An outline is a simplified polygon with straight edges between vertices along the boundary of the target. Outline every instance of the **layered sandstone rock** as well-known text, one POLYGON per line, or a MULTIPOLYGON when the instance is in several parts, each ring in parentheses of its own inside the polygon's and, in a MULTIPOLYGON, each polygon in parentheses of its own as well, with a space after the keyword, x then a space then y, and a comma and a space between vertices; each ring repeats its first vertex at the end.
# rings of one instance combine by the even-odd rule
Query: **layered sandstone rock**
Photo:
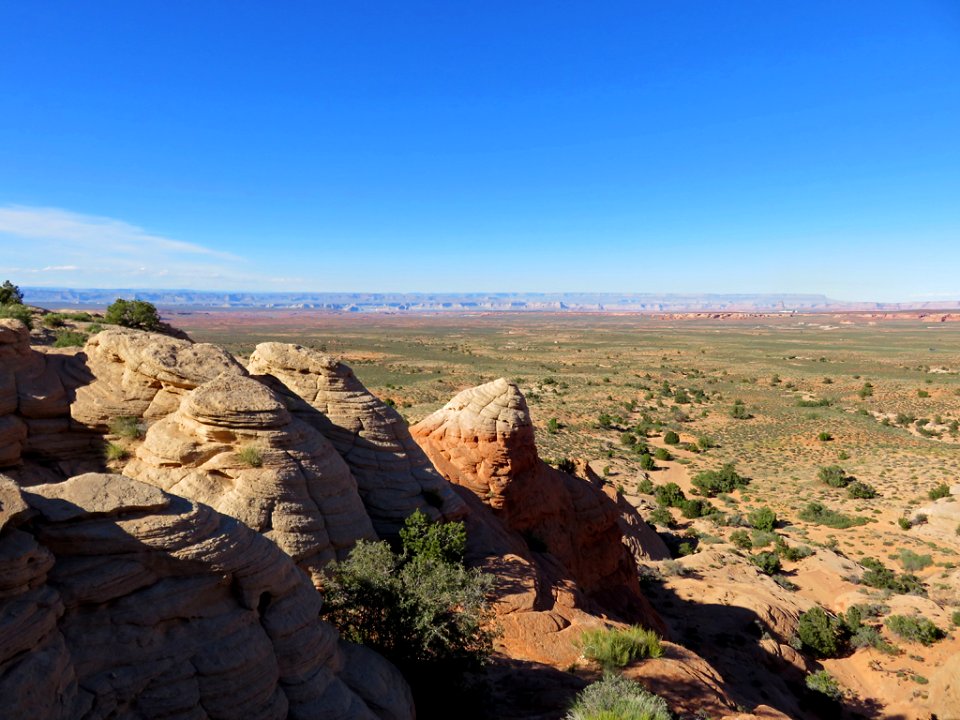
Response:
POLYGON ((19 320, 0 319, 0 467, 9 468, 19 465, 26 456, 49 467, 70 468, 77 459, 91 455, 97 443, 96 436, 71 423, 69 413, 73 390, 83 381, 79 362, 70 355, 38 352, 31 348, 29 331, 19 320))
POLYGON ((317 430, 291 415, 273 391, 255 380, 238 374, 225 374, 186 393, 178 410, 151 425, 133 460, 124 469, 125 474, 181 496, 211 505, 218 511, 238 519, 270 538, 319 583, 322 570, 331 560, 344 559, 357 540, 376 538, 350 471, 332 445, 317 430))
POLYGON ((108 328, 91 337, 84 348, 85 360, 93 381, 78 388, 75 400, 70 408, 72 417, 81 424, 103 430, 118 416, 158 419, 176 410, 184 393, 223 374, 246 375, 244 369, 222 348, 209 344, 198 344, 165 335, 122 328, 108 328))
POLYGON ((584 592, 613 600, 639 597, 635 565, 623 544, 616 504, 606 496, 597 482, 558 471, 539 459, 535 445, 533 428, 526 402, 516 385, 501 379, 461 392, 446 405, 410 429, 412 434, 438 469, 450 481, 467 488, 492 508, 508 527, 527 537, 533 545, 546 548, 566 569, 584 592))
POLYGON ((468 561, 496 575, 495 606, 505 647, 510 656, 558 664, 574 661, 579 652, 576 642, 584 629, 598 626, 605 614, 658 626, 658 619, 639 591, 636 567, 619 528, 620 514, 616 503, 603 492, 598 482, 560 472, 543 463, 537 455, 531 419, 524 398, 516 386, 502 379, 463 392, 410 430, 441 473, 454 484, 473 510, 468 517, 468 561))
POLYGON ((409 691, 399 674, 380 657, 365 651, 359 660, 338 641, 335 629, 317 620, 321 597, 287 556, 266 539, 229 517, 122 476, 90 474, 20 492, 10 482, 0 480, 0 684, 5 718, 34 720, 112 717, 217 718, 350 718, 399 720, 414 717, 409 691))
POLYGON ((385 536, 395 535, 407 517, 418 509, 436 519, 452 519, 460 517, 464 511, 463 503, 434 468, 424 453, 412 438, 402 417, 366 389, 347 366, 323 354, 300 346, 277 343, 264 343, 257 346, 248 363, 249 372, 261 376, 283 395, 295 414, 321 431, 333 444, 346 462, 355 478, 363 501, 378 533, 385 536))

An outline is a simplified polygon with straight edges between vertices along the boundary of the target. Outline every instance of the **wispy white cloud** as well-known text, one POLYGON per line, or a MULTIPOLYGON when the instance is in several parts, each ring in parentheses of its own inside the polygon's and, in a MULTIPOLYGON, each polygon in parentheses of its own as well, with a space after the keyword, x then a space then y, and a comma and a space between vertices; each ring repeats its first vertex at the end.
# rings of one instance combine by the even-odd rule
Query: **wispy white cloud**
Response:
POLYGON ((0 272, 29 284, 81 287, 115 287, 223 289, 243 289, 281 284, 256 272, 249 261, 232 253, 161 235, 120 219, 76 213, 57 207, 0 206, 0 272))

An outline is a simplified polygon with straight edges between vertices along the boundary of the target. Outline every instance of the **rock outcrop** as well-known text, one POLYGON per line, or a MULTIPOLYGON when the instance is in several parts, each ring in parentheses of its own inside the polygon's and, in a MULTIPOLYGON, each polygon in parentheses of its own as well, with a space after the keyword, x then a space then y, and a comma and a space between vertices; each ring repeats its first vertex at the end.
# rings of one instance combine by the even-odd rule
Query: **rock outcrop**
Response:
POLYGON ((640 593, 634 558, 622 541, 617 504, 593 481, 558 471, 539 459, 535 445, 533 428, 526 402, 516 386, 502 379, 466 390, 410 430, 442 475, 459 486, 458 490, 474 510, 468 517, 468 560, 497 576, 495 611, 504 630, 503 640, 511 656, 558 664, 576 659, 576 640, 583 629, 600 624, 600 617, 611 614, 622 619, 660 626, 657 617, 640 593))
POLYGON ((165 335, 122 328, 108 328, 91 337, 84 348, 85 362, 93 381, 78 388, 70 410, 74 420, 89 427, 105 430, 111 421, 119 417, 133 417, 153 420, 161 418, 177 410, 184 393, 223 374, 246 375, 245 369, 227 352, 216 345, 197 343, 165 335))
POLYGON ((82 365, 71 356, 54 352, 41 353, 31 348, 29 330, 18 320, 0 319, 0 468, 13 468, 27 457, 44 466, 47 472, 64 476, 77 468, 77 461, 94 453, 99 439, 96 435, 86 431, 70 421, 70 404, 74 390, 83 380, 82 365))
POLYGON ((249 358, 248 369, 252 374, 260 376, 285 398, 294 414, 312 425, 328 438, 349 466, 376 531, 383 536, 394 536, 407 517, 418 509, 436 519, 454 519, 463 515, 465 505, 436 471, 428 458, 412 438, 404 420, 397 412, 369 392, 354 375, 349 367, 326 355, 300 346, 277 343, 261 343, 249 358))
POLYGON ((213 718, 321 718, 405 720, 414 716, 409 690, 397 671, 376 654, 343 646, 333 628, 317 619, 321 597, 294 563, 272 543, 231 518, 148 485, 119 476, 88 474, 60 483, 21 490, 0 478, 0 684, 4 718, 33 720, 116 717, 213 718))
POLYGON ((124 469, 125 474, 181 496, 204 503, 264 534, 295 560, 319 585, 322 581, 321 571, 331 560, 344 559, 358 539, 377 539, 350 471, 330 442, 311 426, 292 416, 274 392, 250 377, 226 373, 186 393, 178 410, 151 425, 133 460, 124 469))

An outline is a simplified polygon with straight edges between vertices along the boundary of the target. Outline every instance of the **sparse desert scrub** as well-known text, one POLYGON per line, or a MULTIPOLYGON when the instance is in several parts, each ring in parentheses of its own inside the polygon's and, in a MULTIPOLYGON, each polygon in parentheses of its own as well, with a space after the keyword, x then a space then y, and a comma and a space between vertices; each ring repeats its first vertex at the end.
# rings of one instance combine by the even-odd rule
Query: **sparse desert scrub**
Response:
POLYGON ((129 453, 123 446, 113 443, 108 442, 104 448, 104 457, 110 462, 123 460, 129 457, 129 453))
POLYGON ((817 657, 824 658, 835 657, 840 654, 845 646, 846 636, 844 624, 839 618, 829 614, 820 607, 815 607, 800 616, 797 628, 797 635, 803 648, 808 650, 817 657))
POLYGON ((799 512, 799 518, 804 521, 837 529, 845 529, 861 525, 867 524, 868 520, 862 517, 846 515, 831 509, 818 502, 810 502, 799 512))
POLYGON ((238 460, 252 468, 258 468, 262 466, 263 462, 263 457, 261 449, 254 445, 246 445, 237 452, 237 456, 238 460))
POLYGON ((886 619, 884 623, 893 633, 906 640, 920 643, 924 645, 931 645, 944 637, 945 633, 932 622, 926 618, 900 615, 892 615, 886 619))
POLYGON ((111 421, 108 426, 109 433, 116 436, 130 440, 138 439, 144 437, 144 430, 142 422, 139 418, 131 416, 119 416, 111 421))
POLYGON ((669 720, 673 717, 665 701, 661 698, 649 692, 638 683, 627 679, 617 674, 608 674, 601 680, 586 687, 578 696, 566 715, 564 720, 669 720))
POLYGON ((625 667, 635 661, 647 658, 657 658, 662 656, 663 650, 659 636, 654 631, 638 626, 631 626, 624 628, 608 628, 586 631, 580 637, 580 646, 585 657, 597 663, 607 671, 625 667))
POLYGON ((806 676, 805 683, 808 688, 824 695, 832 700, 839 701, 843 696, 842 691, 837 681, 828 671, 821 669, 806 676))

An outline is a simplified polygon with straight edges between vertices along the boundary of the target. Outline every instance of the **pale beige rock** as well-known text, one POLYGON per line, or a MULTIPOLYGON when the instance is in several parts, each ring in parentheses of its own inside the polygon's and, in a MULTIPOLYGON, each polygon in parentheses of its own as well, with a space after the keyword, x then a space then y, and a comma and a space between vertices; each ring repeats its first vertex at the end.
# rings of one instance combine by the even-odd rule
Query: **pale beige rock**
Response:
POLYGON ((395 535, 407 517, 418 509, 436 519, 456 519, 464 512, 463 504, 411 437, 403 418, 393 409, 368 392, 347 366, 323 354, 300 346, 277 343, 263 343, 257 346, 248 363, 249 372, 273 381, 273 388, 283 393, 293 412, 319 430, 331 441, 350 468, 375 528, 380 535, 395 535))
POLYGON ((165 335, 122 328, 109 328, 91 337, 84 349, 87 367, 94 378, 92 382, 78 388, 71 409, 72 418, 83 425, 103 429, 115 418, 123 416, 158 418, 170 413, 178 405, 170 395, 179 395, 223 374, 244 375, 245 371, 224 349, 208 344, 198 344, 165 335))
POLYGON ((376 538, 350 471, 331 444, 318 431, 291 415, 272 390, 251 378, 226 373, 186 394, 178 411, 151 425, 133 460, 125 467, 125 474, 168 491, 207 504, 269 537, 320 584, 322 570, 332 560, 345 558, 357 540, 376 538))
POLYGON ((295 564, 270 542, 229 517, 124 477, 92 474, 54 485, 35 487, 23 493, 37 514, 29 533, 7 527, 0 536, 0 686, 4 718, 34 720, 113 717, 218 718, 295 718, 413 720, 408 690, 393 668, 377 655, 367 652, 357 668, 351 651, 344 652, 333 628, 317 619, 321 598, 295 564), (364 697, 377 697, 371 706, 364 697))

